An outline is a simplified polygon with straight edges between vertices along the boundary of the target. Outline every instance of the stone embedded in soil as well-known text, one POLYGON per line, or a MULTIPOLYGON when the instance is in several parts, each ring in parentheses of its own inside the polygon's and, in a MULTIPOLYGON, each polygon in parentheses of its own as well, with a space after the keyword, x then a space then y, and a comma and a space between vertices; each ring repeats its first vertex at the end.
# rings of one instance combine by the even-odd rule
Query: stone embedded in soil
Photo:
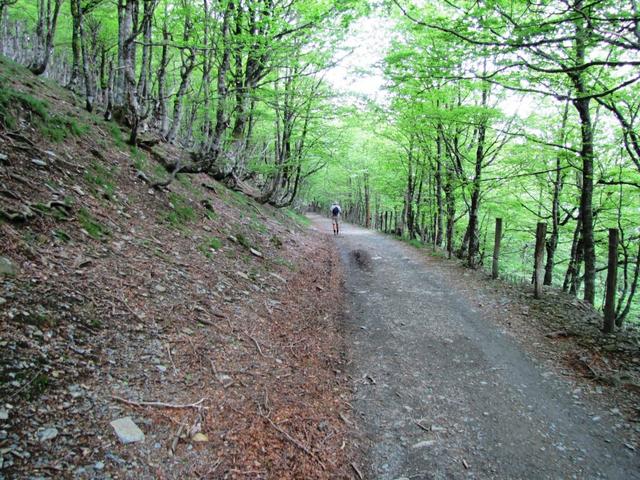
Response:
POLYGON ((243 272, 237 271, 236 274, 237 275, 241 278, 245 279, 246 280, 250 280, 249 276, 243 272))
POLYGON ((0 420, 8 420, 9 417, 9 413, 8 409, 4 408, 0 408, 0 420))
POLYGON ((35 158, 31 160, 32 164, 37 165, 35 166, 43 167, 47 166, 47 162, 43 160, 35 158))
POLYGON ((412 446, 413 449, 417 449, 421 448, 430 447, 434 445, 435 445, 436 442, 433 440, 426 440, 417 443, 413 445, 412 446))
POLYGON ((207 435, 200 432, 199 432, 194 435, 193 434, 192 440, 195 442, 205 442, 209 441, 209 439, 207 435))
POLYGON ((17 273, 17 268, 8 258, 0 256, 0 275, 15 276, 17 273))
POLYGON ((264 255, 260 252, 252 248, 250 248, 250 253, 257 257, 262 258, 263 256, 264 255))
POLYGON ((39 431, 37 435, 40 442, 51 440, 57 437, 58 435, 58 431, 56 428, 52 427, 51 428, 47 428, 41 431, 39 431))
POLYGON ((139 428, 131 419, 130 417, 124 417, 110 422, 110 423, 119 439, 123 444, 134 443, 134 442, 143 441, 145 437, 143 432, 139 428))

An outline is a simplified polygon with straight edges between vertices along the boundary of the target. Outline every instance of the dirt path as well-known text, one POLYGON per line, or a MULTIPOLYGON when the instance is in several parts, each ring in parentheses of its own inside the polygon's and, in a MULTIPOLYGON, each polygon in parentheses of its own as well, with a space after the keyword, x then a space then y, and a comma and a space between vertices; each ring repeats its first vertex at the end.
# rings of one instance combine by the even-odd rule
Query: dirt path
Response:
MULTIPOLYGON (((612 411, 600 409, 579 396, 572 385, 528 355, 464 295, 464 279, 454 277, 442 261, 425 256, 409 246, 385 236, 345 224, 341 235, 335 240, 345 267, 347 298, 346 332, 348 344, 352 345, 351 373, 354 383, 354 409, 364 435, 363 444, 367 478, 392 479, 498 478, 502 479, 585 478, 629 479, 640 478, 640 463, 637 453, 624 445, 624 440, 615 434, 623 420, 612 411)), ((320 231, 330 233, 329 221, 316 215, 312 220, 320 231)))

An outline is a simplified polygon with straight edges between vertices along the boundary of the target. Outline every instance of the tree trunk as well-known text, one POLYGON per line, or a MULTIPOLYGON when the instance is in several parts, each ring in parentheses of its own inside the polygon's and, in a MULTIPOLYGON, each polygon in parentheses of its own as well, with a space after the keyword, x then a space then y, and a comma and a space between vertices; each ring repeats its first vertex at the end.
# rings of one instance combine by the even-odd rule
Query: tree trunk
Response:
MULTIPOLYGON (((232 12, 234 8, 234 3, 229 1, 224 12, 221 28, 221 42, 222 54, 221 63, 218 69, 217 78, 217 90, 216 121, 207 168, 210 169, 214 164, 218 164, 221 156, 223 136, 228 127, 228 120, 225 114, 225 106, 228 94, 227 83, 227 76, 230 66, 231 45, 230 32, 230 20, 232 12)), ((219 165, 222 174, 226 174, 224 166, 219 165)))
POLYGON ((618 247, 618 229, 609 229, 609 241, 608 264, 608 270, 606 286, 606 294, 604 312, 604 316, 603 333, 611 333, 614 329, 616 321, 616 309, 615 302, 617 285, 618 247))
MULTIPOLYGON (((552 285, 553 281, 553 274, 555 258, 555 253, 557 248, 559 235, 560 211, 560 204, 559 199, 563 188, 564 178, 561 169, 561 156, 557 153, 555 164, 556 170, 553 185, 551 221, 551 233, 546 243, 546 248, 547 256, 545 268, 544 285, 552 285)), ((560 130, 560 143, 563 144, 565 140, 565 134, 568 115, 568 102, 565 103, 560 130)))
POLYGON ((82 11, 81 0, 69 0, 70 10, 72 21, 72 37, 71 41, 72 53, 72 60, 71 77, 66 87, 74 91, 76 91, 79 85, 80 77, 81 53, 81 33, 82 11))
POLYGON ((37 35, 38 49, 36 56, 29 68, 34 75, 41 75, 46 71, 50 58, 53 52, 53 42, 57 25, 58 18, 61 6, 63 0, 37 0, 39 1, 37 29, 37 35), (51 3, 53 1, 53 10, 51 3))
MULTIPOLYGON (((479 230, 478 219, 480 204, 481 178, 485 151, 486 126, 487 119, 483 116, 477 128, 477 140, 475 162, 475 172, 472 186, 471 203, 469 213, 468 240, 468 245, 467 262, 469 267, 476 268, 479 266, 479 230)), ((486 108, 488 96, 488 86, 485 82, 483 86, 481 104, 482 108, 486 108)))
POLYGON ((180 127, 183 113, 183 108, 184 104, 183 100, 188 87, 191 73, 195 67, 195 51, 189 47, 188 54, 182 53, 183 57, 181 72, 181 82, 178 91, 175 95, 172 123, 169 131, 166 136, 166 140, 171 143, 175 141, 180 127))
POLYGON ((371 228, 371 218, 370 199, 370 195, 369 176, 368 172, 364 172, 364 191, 365 213, 365 228, 371 228))
POLYGON ((441 248, 443 239, 443 219, 444 215, 442 193, 442 164, 443 158, 441 133, 440 131, 441 127, 439 125, 436 140, 436 157, 435 180, 436 217, 435 245, 441 248))
POLYGON ((202 135, 203 139, 202 144, 204 151, 208 142, 211 132, 211 123, 210 108, 211 97, 210 93, 211 85, 211 72, 214 53, 213 49, 209 49, 210 31, 210 13, 208 0, 203 0, 204 19, 203 26, 203 44, 204 48, 203 59, 203 67, 202 82, 204 94, 204 117, 202 127, 202 135))
POLYGON ((155 114, 161 134, 164 138, 168 134, 169 124, 167 105, 166 78, 166 72, 169 61, 168 50, 168 44, 170 38, 166 19, 167 11, 163 17, 162 35, 163 41, 161 51, 161 58, 159 63, 157 72, 158 84, 158 95, 155 114))
MULTIPOLYGON (((577 97, 573 103, 579 115, 581 124, 581 150, 580 154, 582 162, 582 188, 580 202, 580 216, 582 223, 582 238, 585 269, 584 276, 584 300, 593 305, 595 298, 595 281, 596 265, 592 202, 593 192, 593 169, 594 157, 592 120, 590 114, 590 98, 586 97, 589 91, 584 81, 584 73, 579 71, 571 76, 576 89, 577 97)), ((577 16, 575 22, 576 35, 575 39, 576 65, 584 64, 586 56, 586 41, 587 31, 584 17, 577 16)), ((580 10, 583 6, 583 0, 576 0, 575 10, 580 10)))
POLYGON ((536 235, 536 239, 534 257, 534 298, 539 299, 542 297, 542 293, 544 270, 544 256, 546 229, 546 224, 541 222, 537 223, 536 235))

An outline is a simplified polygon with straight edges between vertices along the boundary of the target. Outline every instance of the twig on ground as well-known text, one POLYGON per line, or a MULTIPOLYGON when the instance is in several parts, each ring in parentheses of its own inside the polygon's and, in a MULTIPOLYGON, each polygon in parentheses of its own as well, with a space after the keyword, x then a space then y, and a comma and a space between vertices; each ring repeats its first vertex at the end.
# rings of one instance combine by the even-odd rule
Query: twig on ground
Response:
POLYGON ((265 358, 272 358, 272 357, 265 355, 262 350, 257 340, 247 332, 245 331, 242 332, 248 337, 248 338, 252 340, 256 347, 260 355, 265 358))
POLYGON ((178 372, 171 353, 171 348, 169 344, 167 344, 166 347, 170 361, 171 362, 174 373, 177 377, 178 373, 178 372))
POLYGON ((144 323, 144 321, 141 316, 130 307, 128 303, 124 299, 114 295, 114 296, 111 297, 117 300, 139 321, 143 323, 144 323))
POLYGON ((351 466, 357 475, 361 480, 364 480, 364 476, 363 475, 356 465, 356 464, 352 462, 351 465, 351 466))
POLYGON ((414 422, 418 427, 427 432, 428 432, 432 431, 428 428, 424 426, 419 422, 418 421, 414 421, 414 422))
POLYGON ((201 480, 203 479, 210 478, 210 475, 214 473, 220 465, 221 465, 222 461, 221 459, 217 459, 215 463, 213 465, 204 475, 200 476, 201 480))
POLYGON ((128 400, 124 398, 116 396, 112 396, 112 399, 119 401, 126 404, 137 406, 143 406, 163 408, 179 409, 196 408, 207 408, 200 405, 205 401, 205 398, 193 403, 189 404, 176 404, 154 401, 136 401, 128 400))
POLYGON ((202 324, 214 327, 217 327, 217 325, 210 321, 206 319, 200 317, 196 319, 196 321, 202 324))
POLYGON ((186 425, 185 423, 181 423, 179 428, 173 440, 172 441, 170 448, 170 453, 171 455, 175 454, 175 451, 181 435, 186 425))
POLYGON ((265 415, 260 415, 265 419, 266 419, 271 426, 285 437, 288 441, 311 457, 319 463, 323 470, 326 468, 323 462, 307 447, 273 422, 269 417, 265 415))
POLYGON ((39 375, 43 372, 44 368, 41 368, 30 380, 17 390, 7 397, 7 399, 11 399, 13 398, 33 383, 39 376, 39 375))

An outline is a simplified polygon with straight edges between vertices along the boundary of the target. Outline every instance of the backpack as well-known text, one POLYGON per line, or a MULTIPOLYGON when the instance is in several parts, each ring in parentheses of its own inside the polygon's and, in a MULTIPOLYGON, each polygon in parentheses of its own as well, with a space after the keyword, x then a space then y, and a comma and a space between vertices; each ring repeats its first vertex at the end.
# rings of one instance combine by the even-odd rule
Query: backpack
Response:
POLYGON ((338 216, 338 215, 340 212, 340 208, 337 206, 335 206, 332 210, 333 217, 334 216, 338 216))

